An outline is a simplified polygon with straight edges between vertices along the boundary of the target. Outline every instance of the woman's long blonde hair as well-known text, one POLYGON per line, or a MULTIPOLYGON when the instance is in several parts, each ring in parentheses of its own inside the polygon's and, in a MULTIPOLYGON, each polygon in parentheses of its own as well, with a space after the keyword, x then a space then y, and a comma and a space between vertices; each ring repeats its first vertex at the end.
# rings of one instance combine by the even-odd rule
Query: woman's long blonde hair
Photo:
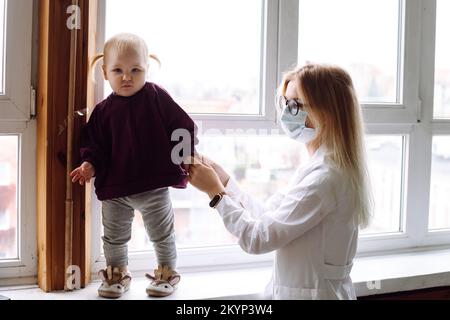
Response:
POLYGON ((327 150, 327 158, 337 167, 350 175, 351 186, 355 193, 355 206, 359 224, 361 228, 368 227, 373 207, 373 202, 371 186, 366 161, 364 139, 364 125, 361 106, 360 107, 351 77, 346 71, 339 67, 330 65, 312 64, 295 68, 295 69, 285 74, 283 82, 280 88, 282 95, 286 93, 287 84, 291 81, 296 80, 298 84, 297 92, 305 101, 305 110, 317 131, 317 138, 310 143, 317 147, 324 145, 327 150))

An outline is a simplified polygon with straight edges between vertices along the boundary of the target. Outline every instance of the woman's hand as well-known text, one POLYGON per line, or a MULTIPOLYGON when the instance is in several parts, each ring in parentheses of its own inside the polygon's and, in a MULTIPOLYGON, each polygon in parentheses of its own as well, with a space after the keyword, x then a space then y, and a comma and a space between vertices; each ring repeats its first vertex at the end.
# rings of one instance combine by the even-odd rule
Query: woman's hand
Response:
POLYGON ((80 185, 84 185, 84 183, 89 183, 92 178, 95 174, 95 169, 93 165, 89 162, 83 162, 83 164, 82 165, 71 172, 70 175, 72 178, 72 183, 76 183, 78 180, 80 185))
POLYGON ((189 182, 195 187, 201 191, 207 193, 211 199, 218 193, 224 192, 225 188, 215 170, 210 166, 201 162, 201 159, 196 157, 197 158, 192 159, 189 169, 189 182))

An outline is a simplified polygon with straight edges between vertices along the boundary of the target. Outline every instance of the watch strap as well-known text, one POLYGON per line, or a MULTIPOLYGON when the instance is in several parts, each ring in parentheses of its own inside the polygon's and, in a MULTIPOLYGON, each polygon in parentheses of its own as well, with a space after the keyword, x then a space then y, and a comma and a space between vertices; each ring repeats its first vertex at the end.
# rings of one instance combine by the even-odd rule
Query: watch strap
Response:
POLYGON ((216 194, 211 200, 209 204, 210 207, 215 209, 221 201, 225 195, 227 193, 223 192, 219 192, 221 193, 216 194))

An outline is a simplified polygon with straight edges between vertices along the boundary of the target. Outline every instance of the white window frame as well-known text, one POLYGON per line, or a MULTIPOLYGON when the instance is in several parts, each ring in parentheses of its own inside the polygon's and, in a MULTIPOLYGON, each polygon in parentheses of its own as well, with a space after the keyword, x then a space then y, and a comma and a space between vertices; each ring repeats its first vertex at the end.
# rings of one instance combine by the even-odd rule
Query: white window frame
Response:
MULTIPOLYGON (((370 255, 419 247, 429 247, 446 246, 450 241, 450 230, 436 232, 428 230, 428 220, 431 165, 431 146, 433 134, 450 134, 450 121, 433 120, 433 110, 435 26, 436 0, 402 0, 400 3, 399 46, 398 87, 398 103, 390 104, 363 104, 367 133, 372 135, 399 135, 404 137, 402 174, 401 231, 397 233, 360 236, 358 247, 358 256, 370 255)), ((211 129, 222 131, 241 129, 245 131, 270 130, 278 130, 273 104, 276 87, 280 82, 282 73, 297 63, 298 49, 298 20, 299 0, 264 0, 264 13, 262 71, 262 98, 261 105, 264 112, 262 116, 192 115, 194 119, 201 127, 199 131, 205 132, 211 129)), ((219 268, 240 264, 269 264, 274 254, 251 256, 244 253, 236 246, 179 250, 179 266, 184 269, 219 268)), ((149 260, 154 260, 153 253, 130 254, 130 268, 137 270, 149 269, 149 260)), ((94 272, 105 265, 100 253, 100 242, 94 242, 92 261, 94 272)), ((99 239, 101 229, 99 206, 93 212, 93 230, 92 239, 99 239)), ((105 9, 103 0, 98 11, 103 14, 99 18, 100 44, 104 40, 103 29, 105 9)))
POLYGON ((7 0, 6 6, 7 19, 5 45, 6 43, 5 58, 5 94, 0 96, 0 119, 10 121, 28 121, 31 115, 30 104, 31 68, 31 56, 32 18, 33 1, 25 0, 7 0))
POLYGON ((31 118, 31 79, 32 45, 33 0, 8 0, 6 6, 7 28, 5 34, 5 42, 6 46, 5 55, 5 93, 0 98, 0 135, 11 135, 19 137, 18 153, 19 169, 17 194, 18 226, 17 234, 18 242, 18 259, 10 260, 0 260, 0 285, 12 283, 35 283, 37 271, 36 218, 36 121, 31 118))
POLYGON ((17 196, 18 223, 17 236, 18 259, 6 260, 0 260, 0 285, 7 283, 5 279, 17 279, 14 283, 22 282, 25 283, 34 283, 37 272, 36 219, 36 136, 36 121, 30 121, 23 128, 15 125, 9 127, 0 120, 0 135, 11 135, 19 137, 18 153, 19 169, 17 196))

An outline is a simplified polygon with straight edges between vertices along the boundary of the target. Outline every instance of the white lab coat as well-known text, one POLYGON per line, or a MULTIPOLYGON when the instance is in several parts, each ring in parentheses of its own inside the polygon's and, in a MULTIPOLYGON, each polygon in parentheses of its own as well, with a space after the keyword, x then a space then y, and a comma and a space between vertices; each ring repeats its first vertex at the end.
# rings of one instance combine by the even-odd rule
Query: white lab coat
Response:
POLYGON ((246 193, 242 192, 233 179, 227 184, 226 194, 216 207, 223 220, 226 228, 239 239, 239 244, 244 251, 253 254, 261 254, 276 250, 272 279, 266 290, 266 296, 275 299, 356 299, 353 284, 349 275, 352 267, 352 262, 356 252, 358 235, 358 223, 352 204, 353 193, 349 187, 349 177, 330 165, 325 160, 326 149, 322 146, 310 159, 307 164, 299 168, 285 190, 277 192, 264 204, 259 203, 246 193))

